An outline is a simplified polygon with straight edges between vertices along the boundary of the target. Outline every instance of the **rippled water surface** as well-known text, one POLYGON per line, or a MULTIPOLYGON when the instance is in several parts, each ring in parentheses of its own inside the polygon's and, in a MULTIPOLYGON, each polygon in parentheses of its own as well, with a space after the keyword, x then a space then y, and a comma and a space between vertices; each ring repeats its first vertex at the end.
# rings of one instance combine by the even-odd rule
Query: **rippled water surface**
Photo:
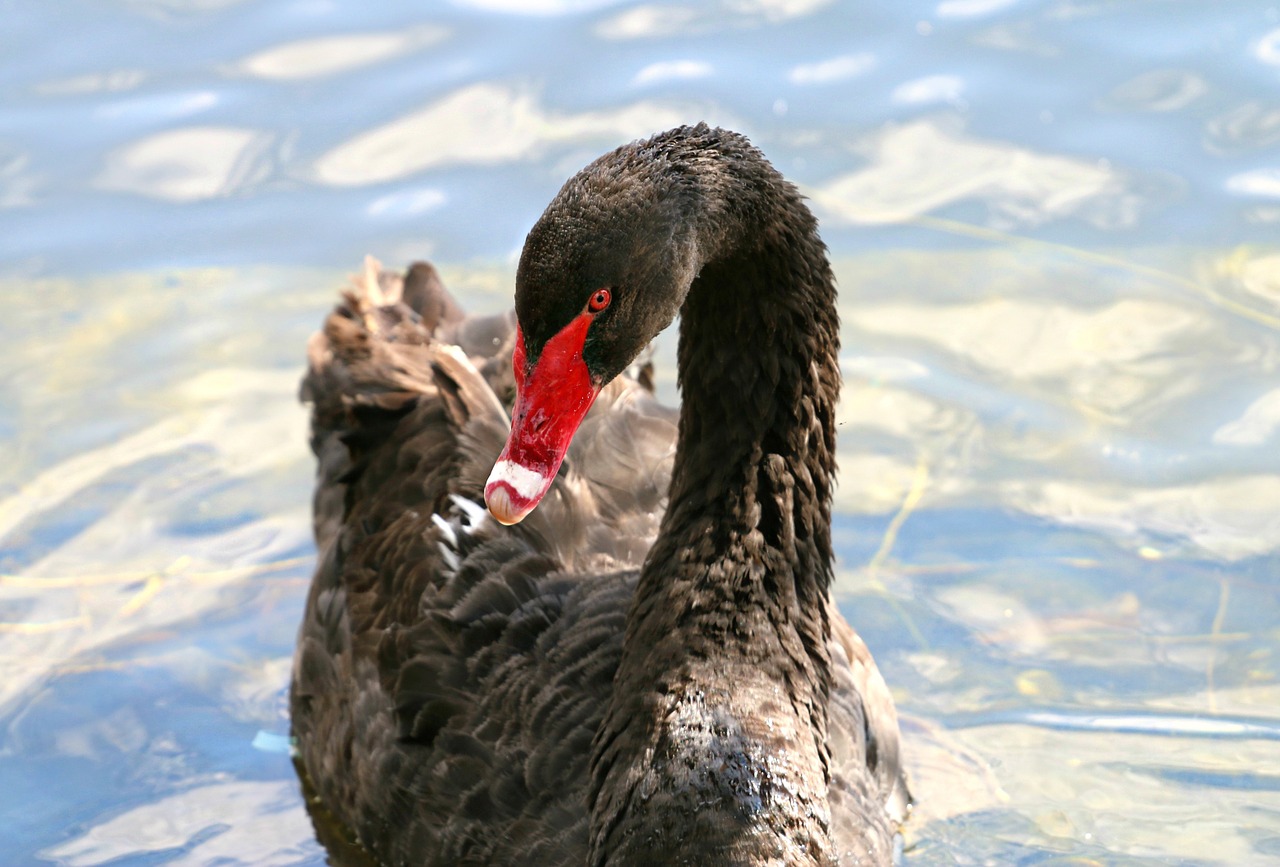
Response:
POLYGON ((919 810, 907 829, 909 864, 1280 864, 1280 6, 1254 0, 941 0, 937 2, 477 0, 437 3, 223 0, 0 0, 0 442, 0 859, 6 864, 324 864, 289 762, 284 698, 295 629, 312 564, 305 417, 295 398, 306 338, 365 252, 397 265, 430 256, 471 310, 505 306, 522 235, 567 175, 608 147, 682 122, 703 119, 747 132, 813 200, 838 269, 845 327, 838 535, 843 609, 871 645, 900 703, 919 810))

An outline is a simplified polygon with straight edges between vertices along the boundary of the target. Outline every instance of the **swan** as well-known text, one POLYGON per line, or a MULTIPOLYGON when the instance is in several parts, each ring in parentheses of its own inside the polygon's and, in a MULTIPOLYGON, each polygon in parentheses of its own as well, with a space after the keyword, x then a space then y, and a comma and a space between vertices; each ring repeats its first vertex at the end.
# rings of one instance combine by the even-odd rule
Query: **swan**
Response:
POLYGON ((383 864, 797 865, 888 864, 909 805, 893 702, 869 652, 832 601, 831 499, 835 467, 839 332, 834 280, 815 220, 798 192, 743 135, 701 124, 671 130, 606 153, 567 181, 528 234, 517 270, 514 314, 467 318, 426 262, 397 277, 372 263, 310 342, 302 398, 312 405, 311 444, 318 462, 313 525, 319 553, 299 635, 290 694, 297 765, 321 805, 383 864), (680 314, 678 371, 683 407, 678 416, 654 399, 648 366, 633 367, 649 343, 680 314))

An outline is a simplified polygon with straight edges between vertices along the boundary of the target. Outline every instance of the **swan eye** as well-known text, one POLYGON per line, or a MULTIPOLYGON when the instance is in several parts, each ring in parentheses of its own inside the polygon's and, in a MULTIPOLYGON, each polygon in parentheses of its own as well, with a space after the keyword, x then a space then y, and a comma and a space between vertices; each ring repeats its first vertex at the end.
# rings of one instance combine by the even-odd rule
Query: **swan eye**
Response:
POLYGON ((608 307, 611 301, 611 291, 603 288, 596 291, 591 297, 588 302, 587 307, 590 312, 597 313, 608 307))

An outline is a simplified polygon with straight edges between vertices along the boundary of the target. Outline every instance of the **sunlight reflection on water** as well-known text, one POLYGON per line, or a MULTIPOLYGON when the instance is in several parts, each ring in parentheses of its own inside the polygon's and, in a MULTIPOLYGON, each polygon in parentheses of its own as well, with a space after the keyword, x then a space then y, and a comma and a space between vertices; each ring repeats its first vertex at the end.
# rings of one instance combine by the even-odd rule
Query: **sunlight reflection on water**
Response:
MULTIPOLYGON (((11 460, 0 466, 0 816, 0 847, 18 863, 323 864, 282 742, 292 641, 312 563, 309 505, 312 466, 296 390, 307 338, 365 251, 396 264, 431 255, 469 310, 504 308, 522 234, 567 174, 608 146, 701 117, 745 130, 814 201, 840 277, 844 321, 836 534, 845 611, 871 645, 901 704, 919 809, 909 828, 909 863, 1042 863, 1074 857, 1104 863, 1257 863, 1280 856, 1280 787, 1275 776, 1280 538, 1280 253, 1273 234, 1280 219, 1280 111, 1273 104, 1280 12, 1273 4, 971 0, 884 5, 802 0, 732 0, 699 6, 595 0, 475 0, 415 8, 377 1, 356 12, 322 0, 132 0, 110 4, 24 4, 0 37, 13 74, 0 91, 0 295, 6 302, 0 433, 11 460), (55 27, 77 35, 69 48, 41 36, 55 27)), ((672 337, 659 345, 659 389, 673 398, 672 337)))

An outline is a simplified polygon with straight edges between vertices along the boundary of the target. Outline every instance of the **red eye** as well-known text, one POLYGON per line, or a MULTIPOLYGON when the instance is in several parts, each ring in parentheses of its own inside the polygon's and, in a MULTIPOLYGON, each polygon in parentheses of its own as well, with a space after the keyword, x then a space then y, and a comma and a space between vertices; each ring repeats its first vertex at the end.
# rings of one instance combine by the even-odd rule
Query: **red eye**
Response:
POLYGON ((608 307, 611 301, 611 294, 609 289, 598 289, 592 296, 589 301, 587 306, 589 311, 594 312, 599 312, 608 307))

